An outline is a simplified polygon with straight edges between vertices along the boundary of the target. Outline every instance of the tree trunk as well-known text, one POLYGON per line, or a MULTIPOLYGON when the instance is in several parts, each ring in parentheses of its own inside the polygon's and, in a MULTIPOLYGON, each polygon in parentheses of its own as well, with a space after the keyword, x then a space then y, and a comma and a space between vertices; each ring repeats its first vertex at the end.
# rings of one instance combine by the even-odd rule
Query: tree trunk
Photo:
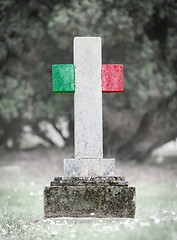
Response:
MULTIPOLYGON (((107 147, 112 149, 112 154, 116 153, 118 160, 124 160, 135 159, 138 161, 142 161, 146 159, 149 155, 153 149, 171 140, 176 138, 177 134, 177 126, 176 122, 177 118, 177 89, 172 95, 163 100, 158 104, 151 110, 146 113, 141 119, 137 119, 137 124, 134 125, 133 132, 129 132, 127 136, 125 134, 125 141, 123 141, 121 134, 120 134, 122 130, 120 125, 116 130, 111 131, 109 135, 106 135, 106 141, 107 147), (118 140, 120 136, 120 141, 118 140)), ((135 123, 135 118, 132 112, 132 116, 133 117, 129 116, 133 123, 135 123)), ((124 110, 122 110, 122 115, 126 118, 124 110)), ((127 129, 132 129, 130 126, 126 125, 127 129)), ((122 128, 126 127, 122 123, 122 128)), ((109 150, 106 151, 109 153, 109 150)))

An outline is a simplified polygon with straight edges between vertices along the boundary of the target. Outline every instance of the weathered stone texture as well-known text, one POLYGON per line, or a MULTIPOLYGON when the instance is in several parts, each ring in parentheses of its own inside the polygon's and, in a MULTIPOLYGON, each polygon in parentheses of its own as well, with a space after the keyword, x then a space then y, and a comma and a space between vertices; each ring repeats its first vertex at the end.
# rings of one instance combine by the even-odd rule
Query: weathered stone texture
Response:
POLYGON ((54 181, 53 180, 50 184, 50 186, 86 186, 90 185, 103 186, 128 186, 128 182, 127 180, 126 182, 124 177, 119 177, 111 176, 109 177, 95 177, 85 178, 75 177, 71 178, 61 177, 56 177, 55 176, 54 181))
POLYGON ((115 164, 115 159, 64 159, 64 176, 67 177, 83 177, 102 176, 114 176, 115 164))
POLYGON ((72 181, 69 179, 66 180, 59 178, 52 182, 51 181, 51 185, 58 182, 58 186, 50 186, 45 187, 44 192, 44 211, 45 217, 105 217, 113 217, 117 218, 121 217, 126 218, 133 218, 135 215, 135 187, 129 187, 127 182, 120 178, 115 179, 111 180, 111 177, 107 180, 103 178, 99 179, 86 180, 79 180, 78 178, 72 181), (83 185, 79 185, 78 182, 83 183, 83 181, 88 182, 83 185), (71 184, 77 180, 77 185, 71 184), (90 214, 94 212, 94 215, 90 214))
POLYGON ((86 159, 93 158, 103 158, 103 148, 102 115, 102 98, 101 75, 101 37, 74 37, 74 54, 75 76, 75 96, 74 100, 75 136, 75 159, 86 158, 86 159))

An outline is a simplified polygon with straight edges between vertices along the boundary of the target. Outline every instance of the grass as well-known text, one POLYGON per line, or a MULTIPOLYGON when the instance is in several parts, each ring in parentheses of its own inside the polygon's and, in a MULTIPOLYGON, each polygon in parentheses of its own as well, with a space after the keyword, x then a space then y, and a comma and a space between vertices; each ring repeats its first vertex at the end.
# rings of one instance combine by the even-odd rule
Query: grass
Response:
POLYGON ((74 239, 82 239, 86 240, 95 239, 104 239, 108 240, 115 239, 140 239, 144 240, 148 239, 162 240, 166 239, 175 240, 177 239, 177 187, 175 182, 166 182, 144 183, 137 185, 137 203, 136 218, 133 220, 118 221, 113 220, 109 222, 106 222, 102 219, 89 222, 80 222, 66 221, 43 220, 43 192, 44 185, 41 180, 39 184, 25 180, 18 188, 10 187, 0 187, 0 239, 33 239, 37 240, 42 239, 59 239, 63 240, 74 239))

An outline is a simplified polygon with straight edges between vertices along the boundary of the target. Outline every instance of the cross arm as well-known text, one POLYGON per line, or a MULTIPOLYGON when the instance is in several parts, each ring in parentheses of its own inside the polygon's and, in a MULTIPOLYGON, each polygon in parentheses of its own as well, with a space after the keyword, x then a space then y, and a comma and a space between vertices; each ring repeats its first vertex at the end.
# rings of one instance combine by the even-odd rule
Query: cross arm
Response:
POLYGON ((52 72, 53 88, 53 92, 58 93, 71 93, 75 92, 75 72, 74 65, 72 64, 55 64, 57 65, 52 65, 52 72))
POLYGON ((102 67, 102 72, 101 70, 102 76, 102 92, 122 92, 123 90, 123 65, 121 64, 103 64, 102 67))
MULTIPOLYGON (((52 70, 53 88, 53 92, 58 93, 74 93, 75 91, 75 68, 73 64, 55 64, 57 65, 52 65, 52 70)), ((102 67, 101 71, 102 87, 102 91, 103 93, 108 92, 122 92, 123 90, 123 65, 119 64, 103 64, 102 67)))

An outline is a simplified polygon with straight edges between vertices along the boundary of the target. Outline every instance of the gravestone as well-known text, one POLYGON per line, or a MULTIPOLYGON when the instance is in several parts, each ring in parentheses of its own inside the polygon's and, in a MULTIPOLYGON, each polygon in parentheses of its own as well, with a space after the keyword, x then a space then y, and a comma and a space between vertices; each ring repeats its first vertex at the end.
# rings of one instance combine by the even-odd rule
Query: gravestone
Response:
POLYGON ((52 66, 53 92, 64 93, 74 93, 74 107, 75 153, 73 159, 64 159, 64 177, 55 177, 50 186, 46 186, 44 190, 44 213, 45 217, 135 217, 135 187, 128 187, 128 183, 123 177, 115 176, 115 159, 107 159, 103 158, 103 138, 102 115, 102 92, 123 92, 123 65, 102 65, 101 57, 101 38, 97 37, 74 37, 74 64, 61 64, 52 66))

